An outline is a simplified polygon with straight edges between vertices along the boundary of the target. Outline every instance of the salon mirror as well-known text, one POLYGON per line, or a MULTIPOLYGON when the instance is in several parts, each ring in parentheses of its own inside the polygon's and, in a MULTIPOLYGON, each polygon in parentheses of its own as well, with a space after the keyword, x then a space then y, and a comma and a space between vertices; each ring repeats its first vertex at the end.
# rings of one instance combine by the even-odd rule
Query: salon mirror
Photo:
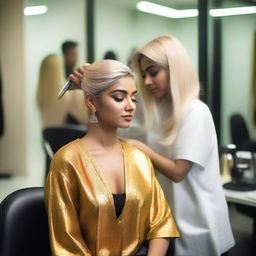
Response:
MULTIPOLYGON (((88 40, 93 30, 94 60, 101 59, 108 50, 112 50, 116 53, 117 59, 127 64, 130 56, 134 50, 153 38, 162 34, 172 34, 178 38, 186 48, 197 70, 199 65, 198 57, 199 53, 198 47, 199 43, 198 17, 182 18, 168 18, 140 11, 135 7, 139 0, 96 0, 92 1, 78 0, 74 2, 66 0, 26 0, 22 1, 14 0, 6 10, 10 19, 19 18, 15 27, 19 32, 20 41, 8 37, 9 44, 14 46, 13 41, 17 42, 16 46, 20 48, 16 56, 24 55, 24 83, 17 82, 16 91, 5 85, 6 77, 2 55, 1 62, 2 83, 4 99, 4 114, 6 131, 1 138, 0 148, 1 152, 1 170, 8 170, 15 176, 21 177, 19 182, 25 186, 29 185, 42 184, 44 173, 44 166, 45 157, 42 147, 40 122, 38 110, 35 101, 35 97, 40 65, 43 58, 49 54, 54 53, 61 55, 61 43, 65 40, 74 40, 78 42, 79 48, 79 57, 78 66, 88 60, 88 40), (22 12, 25 7, 40 5, 47 6, 47 12, 40 15, 24 16, 22 12), (94 23, 91 31, 88 30, 87 13, 92 14, 94 23), (14 113, 14 108, 9 108, 12 104, 14 98, 21 113, 14 113), (16 133, 21 135, 18 147, 13 137, 16 133), (13 159, 11 152, 22 157, 22 161, 13 159), (93 3, 93 8, 88 3, 93 3)), ((255 33, 256 27, 255 14, 228 16, 218 18, 221 22, 220 40, 221 50, 220 96, 217 103, 209 99, 209 105, 218 105, 220 116, 220 135, 219 142, 223 145, 230 143, 229 118, 233 112, 241 112, 245 117, 249 126, 251 135, 255 137, 255 125, 252 120, 253 105, 256 98, 252 93, 252 89, 255 84, 255 33)), ((178 10, 197 9, 200 0, 154 0, 150 2, 178 10)), ((208 20, 208 68, 209 82, 211 82, 214 67, 213 56, 213 45, 214 37, 213 22, 215 18, 209 15, 208 20)), ((220 9, 230 7, 238 7, 256 5, 254 0, 229 1, 225 0, 220 1, 208 0, 208 9, 220 9)), ((216 84, 211 84, 208 89, 208 94, 213 95, 212 91, 216 84)), ((5 47, 3 54, 9 50, 5 47)), ((10 1, 4 0, 7 4, 10 1)), ((15 58, 8 61, 14 61, 15 58)))

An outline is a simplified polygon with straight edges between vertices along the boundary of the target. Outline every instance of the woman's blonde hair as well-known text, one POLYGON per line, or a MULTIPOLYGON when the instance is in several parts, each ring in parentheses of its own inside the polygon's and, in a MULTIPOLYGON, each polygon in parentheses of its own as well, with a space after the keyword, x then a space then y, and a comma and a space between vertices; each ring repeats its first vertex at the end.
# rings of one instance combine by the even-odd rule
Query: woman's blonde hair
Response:
MULTIPOLYGON (((127 76, 133 78, 133 74, 130 68, 118 61, 109 59, 105 59, 103 60, 97 61, 91 64, 86 65, 84 69, 84 75, 82 81, 82 89, 85 95, 92 95, 98 98, 102 92, 112 86, 116 82, 120 79, 127 76)), ((90 117, 91 111, 87 105, 87 115, 90 117)))
POLYGON ((40 70, 37 93, 37 105, 38 105, 40 109, 45 107, 55 101, 56 101, 58 92, 63 84, 64 80, 64 76, 63 65, 62 61, 60 57, 56 55, 49 55, 43 60, 40 69, 40 70))
POLYGON ((116 82, 123 77, 133 77, 133 74, 130 68, 120 62, 115 60, 105 59, 106 60, 101 60, 85 66, 84 72, 84 76, 82 82, 82 88, 85 94, 90 94, 95 96, 95 97, 99 96, 102 92, 110 87, 116 82))
POLYGON ((138 82, 140 94, 142 98, 145 118, 146 129, 151 129, 154 123, 159 117, 159 112, 160 108, 164 108, 165 113, 168 113, 167 118, 165 115, 165 120, 163 123, 163 129, 165 136, 161 144, 169 145, 173 142, 177 135, 178 130, 185 111, 186 104, 191 100, 199 97, 199 82, 197 74, 190 59, 186 51, 180 42, 175 37, 167 35, 163 35, 149 42, 143 47, 135 52, 132 63, 132 67, 138 75, 138 82), (141 60, 144 56, 150 59, 158 65, 168 70, 169 74, 170 97, 166 97, 160 101, 156 100, 145 86, 140 69, 140 64, 141 60))

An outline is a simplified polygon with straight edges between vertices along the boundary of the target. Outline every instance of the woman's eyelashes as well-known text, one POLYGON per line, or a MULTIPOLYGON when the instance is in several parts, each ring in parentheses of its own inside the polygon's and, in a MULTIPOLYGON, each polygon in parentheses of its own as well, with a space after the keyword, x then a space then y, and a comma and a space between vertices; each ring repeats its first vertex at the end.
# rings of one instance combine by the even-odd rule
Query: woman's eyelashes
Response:
MULTIPOLYGON (((113 96, 113 99, 117 102, 121 102, 126 98, 123 97, 113 96)), ((137 103, 138 103, 137 99, 135 98, 131 98, 132 102, 137 103)))
POLYGON ((117 102, 121 102, 125 99, 124 98, 120 97, 117 97, 113 96, 113 99, 117 102))
POLYGON ((158 72, 158 70, 153 70, 155 71, 150 71, 149 73, 151 77, 153 77, 157 76, 158 72))
POLYGON ((159 71, 160 70, 155 67, 153 67, 149 69, 148 72, 149 76, 154 77, 158 74, 159 71))
POLYGON ((148 76, 153 77, 157 76, 158 72, 160 71, 158 70, 153 69, 146 72, 147 73, 143 72, 141 74, 142 78, 145 79, 147 74, 148 75, 150 75, 148 76))

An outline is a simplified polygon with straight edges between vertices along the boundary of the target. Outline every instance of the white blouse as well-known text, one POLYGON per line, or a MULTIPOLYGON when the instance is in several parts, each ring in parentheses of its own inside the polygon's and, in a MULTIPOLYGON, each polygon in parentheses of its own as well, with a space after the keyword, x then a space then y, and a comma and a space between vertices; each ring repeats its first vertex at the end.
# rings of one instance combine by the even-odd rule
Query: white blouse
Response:
POLYGON ((175 240, 175 256, 218 256, 231 248, 234 244, 234 240, 229 220, 227 204, 225 198, 220 177, 218 153, 217 141, 215 129, 212 117, 209 109, 204 103, 199 100, 192 100, 187 107, 181 125, 179 132, 174 142, 171 146, 163 146, 159 142, 163 136, 160 131, 160 123, 155 125, 155 130, 147 134, 147 142, 155 151, 172 160, 183 159, 193 162, 192 168, 184 179, 180 183, 175 183, 158 173, 157 175, 166 197, 172 208, 182 238, 175 240))

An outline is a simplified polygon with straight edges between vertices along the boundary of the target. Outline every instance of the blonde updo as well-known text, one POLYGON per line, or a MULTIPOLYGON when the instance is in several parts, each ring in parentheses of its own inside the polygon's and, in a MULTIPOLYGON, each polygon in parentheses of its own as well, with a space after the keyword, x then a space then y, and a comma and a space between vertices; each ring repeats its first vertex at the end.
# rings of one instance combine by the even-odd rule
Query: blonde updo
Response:
POLYGON ((82 81, 82 90, 83 90, 85 94, 90 94, 95 96, 99 96, 102 92, 110 87, 117 81, 123 77, 132 77, 133 79, 133 74, 130 68, 118 61, 114 60, 104 59, 106 60, 100 60, 86 66, 85 65, 84 77, 82 81))

